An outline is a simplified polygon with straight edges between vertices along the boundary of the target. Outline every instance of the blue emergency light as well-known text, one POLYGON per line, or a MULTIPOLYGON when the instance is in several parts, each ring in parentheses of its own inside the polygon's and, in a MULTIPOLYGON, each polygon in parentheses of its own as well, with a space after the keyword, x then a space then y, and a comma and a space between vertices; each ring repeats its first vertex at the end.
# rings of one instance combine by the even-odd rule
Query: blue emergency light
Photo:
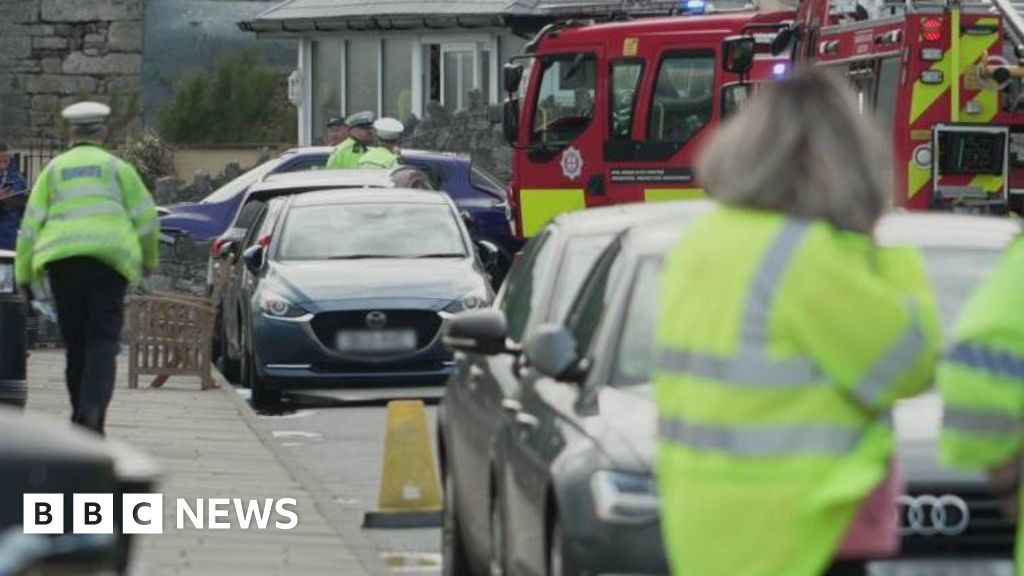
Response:
POLYGON ((682 5, 682 14, 701 14, 705 11, 706 5, 705 0, 683 0, 682 5))
POLYGON ((773 65, 772 74, 777 77, 780 77, 785 75, 787 71, 787 65, 784 63, 777 63, 773 65))

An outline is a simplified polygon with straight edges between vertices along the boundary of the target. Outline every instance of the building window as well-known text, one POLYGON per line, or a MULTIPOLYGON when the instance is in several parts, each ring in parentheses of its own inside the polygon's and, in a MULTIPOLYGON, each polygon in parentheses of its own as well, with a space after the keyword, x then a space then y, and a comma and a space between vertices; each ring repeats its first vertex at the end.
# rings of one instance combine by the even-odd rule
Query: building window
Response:
POLYGON ((313 75, 311 84, 312 94, 311 102, 312 110, 312 142, 321 144, 324 140, 327 120, 332 116, 342 113, 341 89, 342 85, 341 78, 342 68, 341 61, 343 52, 344 40, 315 40, 311 42, 311 61, 313 75))
POLYGON ((384 39, 383 109, 383 114, 403 121, 407 120, 412 113, 412 58, 414 41, 412 38, 396 37, 384 39))
POLYGON ((426 111, 430 102, 441 102, 449 111, 461 111, 469 109, 471 103, 470 96, 473 91, 480 91, 486 104, 493 101, 492 86, 497 69, 496 54, 492 42, 464 41, 460 42, 424 43, 422 49, 422 70, 423 106, 426 111))
POLYGON ((378 111, 378 69, 379 39, 375 38, 348 39, 346 53, 346 99, 347 113, 351 114, 363 111, 378 111))
POLYGON ((442 64, 441 73, 443 78, 442 89, 442 103, 451 110, 456 111, 469 109, 469 93, 478 85, 478 78, 475 70, 475 51, 473 45, 444 45, 442 49, 442 64))

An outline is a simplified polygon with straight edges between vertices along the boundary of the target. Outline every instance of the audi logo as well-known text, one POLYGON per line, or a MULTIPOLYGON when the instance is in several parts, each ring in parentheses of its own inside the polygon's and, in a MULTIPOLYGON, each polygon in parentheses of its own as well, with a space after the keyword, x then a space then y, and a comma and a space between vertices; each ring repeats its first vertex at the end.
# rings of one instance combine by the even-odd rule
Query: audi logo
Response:
POLYGON ((384 312, 378 311, 372 311, 367 314, 365 318, 365 322, 368 328, 375 329, 383 329, 387 324, 387 316, 384 312))
POLYGON ((912 535, 929 537, 938 535, 951 536, 959 535, 967 529, 970 519, 970 511, 964 499, 954 495, 946 494, 941 496, 927 495, 902 495, 897 498, 899 529, 902 536, 912 535))

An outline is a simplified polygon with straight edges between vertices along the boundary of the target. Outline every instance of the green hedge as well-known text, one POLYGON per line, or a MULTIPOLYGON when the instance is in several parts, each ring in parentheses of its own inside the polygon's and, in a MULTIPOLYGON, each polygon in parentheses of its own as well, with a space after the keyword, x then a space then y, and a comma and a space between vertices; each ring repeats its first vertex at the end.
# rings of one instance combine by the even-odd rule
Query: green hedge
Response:
POLYGON ((168 142, 176 144, 198 145, 221 144, 278 144, 294 142, 297 122, 295 109, 287 102, 287 79, 276 70, 261 63, 258 52, 252 49, 246 49, 217 62, 213 70, 195 73, 181 81, 177 88, 174 100, 159 110, 158 121, 161 135, 168 142))

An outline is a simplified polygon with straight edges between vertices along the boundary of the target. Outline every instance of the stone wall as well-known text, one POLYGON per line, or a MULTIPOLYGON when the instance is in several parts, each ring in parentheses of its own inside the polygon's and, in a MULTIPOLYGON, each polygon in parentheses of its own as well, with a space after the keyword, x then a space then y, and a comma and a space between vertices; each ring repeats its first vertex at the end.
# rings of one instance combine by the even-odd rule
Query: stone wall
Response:
POLYGON ((139 124, 143 31, 143 0, 0 0, 0 139, 6 139, 17 147, 35 146, 60 141, 62 134, 59 112, 63 107, 79 99, 88 98, 108 102, 114 109, 111 123, 115 134, 139 124))
POLYGON ((502 111, 500 106, 489 106, 480 91, 471 91, 468 110, 453 113, 436 101, 429 103, 425 119, 418 122, 414 119, 406 129, 411 133, 402 143, 404 148, 463 153, 470 154, 474 163, 502 179, 507 180, 511 177, 512 150, 504 139, 501 126, 502 111))

